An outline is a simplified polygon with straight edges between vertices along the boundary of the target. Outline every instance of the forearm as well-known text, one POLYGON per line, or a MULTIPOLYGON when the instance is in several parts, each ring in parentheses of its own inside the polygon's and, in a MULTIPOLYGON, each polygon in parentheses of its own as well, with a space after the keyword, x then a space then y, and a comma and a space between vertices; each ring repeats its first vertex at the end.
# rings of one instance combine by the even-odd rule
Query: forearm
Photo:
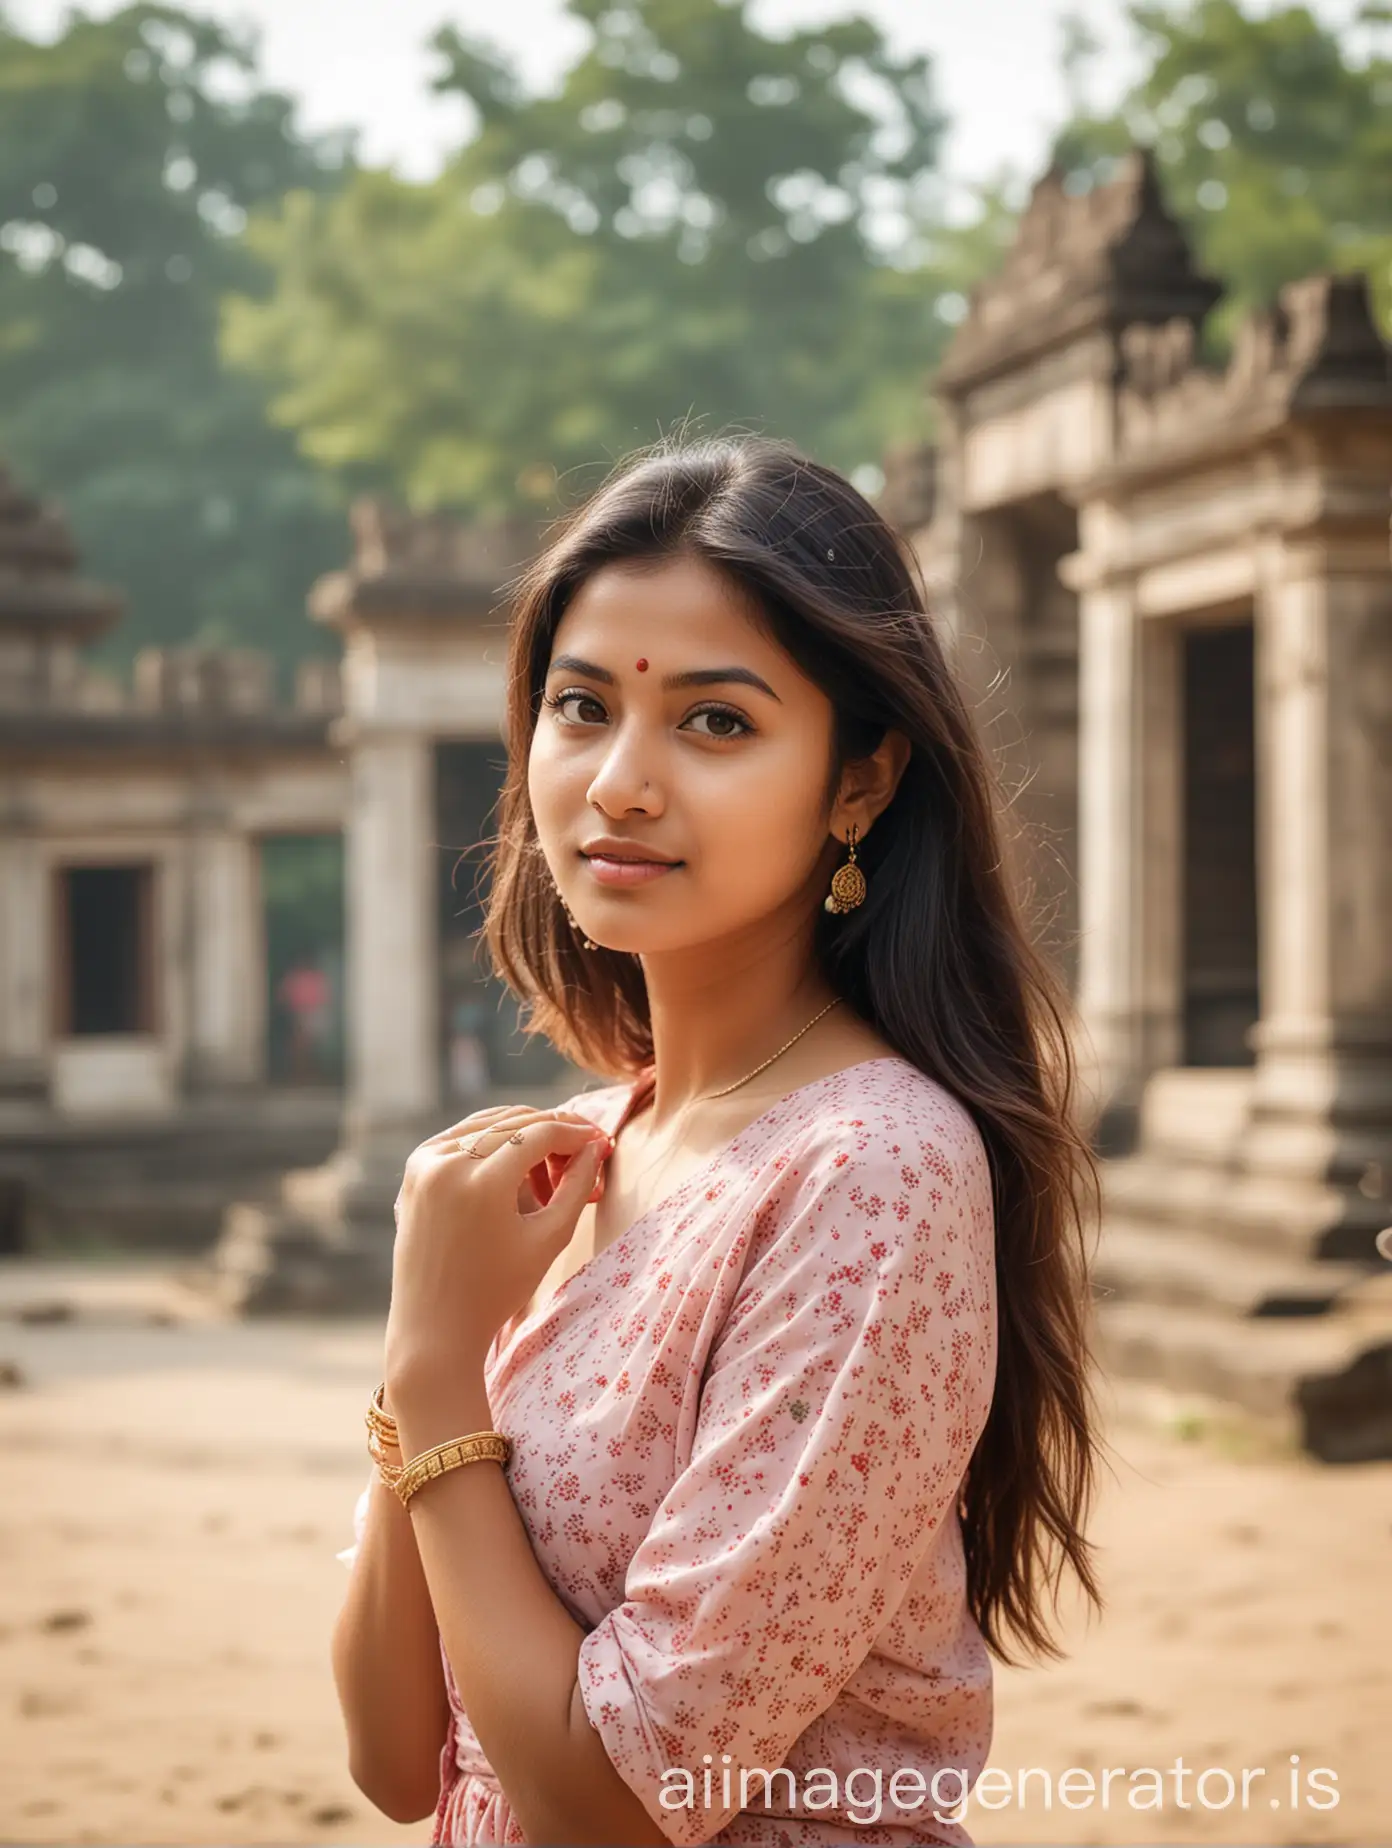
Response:
MULTIPOLYGON (((479 1742, 529 1842, 552 1844, 662 1845, 668 1840, 612 1765, 597 1731, 588 1722, 578 1690, 579 1649, 586 1631, 568 1612, 541 1570, 500 1464, 484 1461, 462 1466, 431 1482, 412 1499, 409 1518, 457 1687, 479 1742)), ((493 1427, 480 1364, 457 1368, 447 1386, 424 1378, 388 1382, 404 1454, 414 1456, 448 1439, 493 1427)))
POLYGON ((364 1794, 395 1821, 415 1821, 430 1813, 439 1795, 439 1757, 449 1725, 449 1708, 440 1653, 440 1635, 409 1514, 380 1478, 372 1483, 366 1526, 350 1576, 349 1589, 332 1638, 332 1665, 348 1738, 350 1774, 364 1794))

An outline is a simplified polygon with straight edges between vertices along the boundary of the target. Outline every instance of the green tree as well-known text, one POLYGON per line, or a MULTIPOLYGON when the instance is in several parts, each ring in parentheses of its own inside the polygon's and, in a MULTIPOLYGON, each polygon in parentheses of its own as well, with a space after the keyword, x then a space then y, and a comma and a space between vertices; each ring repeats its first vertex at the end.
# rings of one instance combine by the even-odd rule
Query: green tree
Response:
POLYGON ((936 305, 960 286, 933 269, 943 199, 935 168, 942 125, 925 57, 894 58, 873 25, 855 18, 775 39, 754 27, 744 0, 568 0, 593 36, 556 95, 529 96, 499 52, 448 29, 433 41, 445 67, 435 86, 470 101, 478 130, 436 182, 416 186, 384 173, 361 173, 336 197, 295 196, 253 222, 248 239, 278 276, 274 296, 229 305, 226 351, 276 388, 275 414, 297 432, 303 453, 349 482, 391 484, 415 503, 498 511, 587 485, 616 455, 684 420, 779 431, 846 469, 874 462, 886 442, 923 429, 922 381, 949 330, 936 305))
POLYGON ((1269 301, 1283 282, 1324 269, 1369 271, 1385 326, 1392 332, 1392 64, 1384 31, 1392 14, 1386 6, 1362 6, 1343 29, 1324 24, 1303 4, 1256 13, 1231 0, 1151 0, 1128 8, 1146 55, 1146 74, 1116 112, 1091 114, 1081 109, 1059 137, 1054 156, 1081 186, 1103 176, 1116 153, 1136 140, 1154 147, 1168 200, 1189 229, 1201 260, 1231 292, 1210 330, 1220 347, 1249 308, 1269 301))
POLYGON ((0 18, 0 453, 29 484, 65 504, 90 571, 126 592, 130 613, 107 649, 120 657, 141 643, 197 638, 263 644, 287 660, 323 644, 304 617, 304 592, 315 574, 343 555, 345 520, 334 495, 265 415, 263 389, 219 361, 218 321, 221 296, 263 287, 263 272, 240 238, 248 212, 292 188, 319 193, 342 184, 352 147, 343 138, 309 141, 295 132, 290 101, 257 85, 252 48, 222 27, 174 7, 139 3, 101 21, 74 12, 52 44, 31 40, 0 18))

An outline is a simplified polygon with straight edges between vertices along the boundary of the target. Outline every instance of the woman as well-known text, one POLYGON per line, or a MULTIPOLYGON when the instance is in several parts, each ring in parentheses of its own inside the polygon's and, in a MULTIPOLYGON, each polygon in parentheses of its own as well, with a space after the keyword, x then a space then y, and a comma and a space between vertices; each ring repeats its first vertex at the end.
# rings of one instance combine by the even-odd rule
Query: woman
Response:
POLYGON ((901 540, 846 479, 773 439, 662 444, 623 467, 558 529, 516 586, 509 661, 507 773, 485 933, 498 969, 529 1004, 529 1027, 611 1082, 552 1108, 484 1109, 421 1145, 400 1190, 379 1439, 333 1659, 356 1782, 398 1821, 434 1816, 434 1842, 829 1844, 970 1843, 964 1818, 991 1739, 991 1650, 1057 1654, 1040 1602, 1066 1563, 1098 1602, 1084 1523, 1093 1474, 1082 1234, 1096 1171, 1071 1115, 1074 1081, 1062 1002, 1007 889, 989 769, 901 540), (386 1485, 405 1460, 489 1430, 512 1445, 427 1481, 403 1502, 386 1485))

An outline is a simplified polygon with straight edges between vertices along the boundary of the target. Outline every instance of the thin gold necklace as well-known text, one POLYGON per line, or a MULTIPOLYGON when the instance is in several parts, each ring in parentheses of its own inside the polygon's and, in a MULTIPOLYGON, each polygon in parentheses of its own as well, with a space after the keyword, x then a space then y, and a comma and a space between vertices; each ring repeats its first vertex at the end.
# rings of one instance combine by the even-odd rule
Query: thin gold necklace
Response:
POLYGON ((838 995, 787 1042, 772 1055, 744 1077, 733 1084, 694 1100, 698 1102, 723 1096, 746 1083, 778 1058, 785 1052, 842 999, 838 995))
MULTIPOLYGON (((744 1085, 778 1059, 836 1005, 841 1001, 842 997, 837 996, 830 1002, 788 1041, 773 1054, 735 1083, 691 1100, 683 1117, 697 1104, 724 1096, 744 1085)), ((650 1163, 635 1179, 640 1180, 646 1177, 654 1164, 650 1163)))

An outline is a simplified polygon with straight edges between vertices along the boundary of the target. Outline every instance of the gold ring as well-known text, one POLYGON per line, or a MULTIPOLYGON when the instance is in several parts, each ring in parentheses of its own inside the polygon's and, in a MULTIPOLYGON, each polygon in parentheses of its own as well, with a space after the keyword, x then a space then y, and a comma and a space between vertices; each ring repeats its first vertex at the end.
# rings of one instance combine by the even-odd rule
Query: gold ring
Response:
MULTIPOLYGON (((485 1153, 480 1151, 476 1145, 489 1131, 485 1130, 477 1134, 472 1140, 467 1142, 462 1139, 457 1139, 454 1145, 456 1149, 476 1159, 486 1159, 485 1153)), ((522 1134, 519 1130, 506 1139, 511 1143, 520 1143, 524 1139, 522 1134)))

